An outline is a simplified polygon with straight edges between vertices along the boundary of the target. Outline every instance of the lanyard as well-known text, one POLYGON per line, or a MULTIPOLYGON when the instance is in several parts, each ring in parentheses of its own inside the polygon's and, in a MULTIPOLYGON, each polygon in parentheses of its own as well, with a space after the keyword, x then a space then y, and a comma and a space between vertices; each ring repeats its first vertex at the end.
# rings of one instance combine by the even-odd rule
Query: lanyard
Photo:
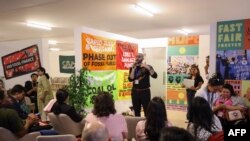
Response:
POLYGON ((135 78, 138 78, 140 74, 140 67, 136 67, 135 72, 135 78))
POLYGON ((214 97, 214 93, 209 94, 211 93, 209 92, 207 92, 207 100, 211 108, 212 106, 214 97))

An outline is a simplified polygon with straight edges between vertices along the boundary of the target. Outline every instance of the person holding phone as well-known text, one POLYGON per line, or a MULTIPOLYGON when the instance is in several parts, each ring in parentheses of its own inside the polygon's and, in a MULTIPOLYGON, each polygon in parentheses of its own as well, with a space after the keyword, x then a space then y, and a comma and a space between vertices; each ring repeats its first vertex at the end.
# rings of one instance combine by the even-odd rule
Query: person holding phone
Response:
POLYGON ((141 113, 141 104, 143 107, 145 117, 147 115, 146 110, 147 112, 148 103, 149 105, 151 95, 150 88, 150 76, 155 79, 157 78, 157 74, 153 68, 152 66, 148 65, 145 63, 143 63, 144 57, 145 56, 141 53, 139 53, 136 58, 136 60, 132 67, 131 67, 129 71, 129 75, 128 80, 133 83, 131 96, 132 98, 132 102, 135 116, 141 116, 140 111, 141 113))

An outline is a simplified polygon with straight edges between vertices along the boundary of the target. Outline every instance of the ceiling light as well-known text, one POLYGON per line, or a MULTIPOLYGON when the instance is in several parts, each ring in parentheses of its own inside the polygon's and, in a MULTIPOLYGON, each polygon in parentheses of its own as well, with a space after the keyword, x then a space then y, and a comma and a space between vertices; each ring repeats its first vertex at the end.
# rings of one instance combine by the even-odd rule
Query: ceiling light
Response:
POLYGON ((49 48, 50 51, 60 51, 62 49, 56 48, 49 48))
POLYGON ((57 43, 58 42, 54 40, 50 40, 49 39, 48 44, 52 45, 56 45, 57 43))
POLYGON ((145 9, 148 9, 146 10, 154 14, 157 13, 159 13, 159 9, 154 6, 151 4, 143 2, 140 2, 136 4, 145 9))
POLYGON ((188 32, 182 29, 177 31, 182 34, 186 35, 190 34, 188 32))
POLYGON ((135 6, 134 4, 134 8, 139 12, 147 15, 151 17, 154 16, 153 12, 144 7, 143 6, 143 5, 136 4, 135 6))
POLYGON ((47 30, 51 30, 51 26, 47 25, 49 24, 40 23, 32 21, 29 21, 25 24, 28 26, 38 28, 47 30))

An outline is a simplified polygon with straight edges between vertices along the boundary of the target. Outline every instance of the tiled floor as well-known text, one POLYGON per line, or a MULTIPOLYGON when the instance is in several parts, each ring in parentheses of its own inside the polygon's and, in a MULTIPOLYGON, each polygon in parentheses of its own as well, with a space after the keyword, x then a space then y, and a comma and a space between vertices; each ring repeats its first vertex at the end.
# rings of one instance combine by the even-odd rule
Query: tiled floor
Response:
POLYGON ((181 127, 185 129, 186 129, 187 125, 187 123, 185 123, 186 119, 186 112, 180 111, 171 110, 167 110, 167 113, 168 119, 173 125, 174 126, 181 127))

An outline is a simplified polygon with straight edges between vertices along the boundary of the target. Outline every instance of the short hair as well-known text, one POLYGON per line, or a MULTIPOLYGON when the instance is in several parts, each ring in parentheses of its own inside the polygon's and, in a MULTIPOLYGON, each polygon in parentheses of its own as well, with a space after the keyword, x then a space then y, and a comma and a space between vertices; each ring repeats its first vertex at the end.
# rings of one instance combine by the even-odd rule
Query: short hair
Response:
POLYGON ((61 103, 66 102, 64 101, 68 98, 69 94, 66 90, 62 89, 58 89, 56 93, 56 96, 57 102, 61 103))
POLYGON ((12 88, 11 93, 13 95, 17 93, 25 92, 25 89, 22 85, 18 84, 16 85, 12 88))
POLYGON ((236 96, 236 94, 232 85, 230 84, 224 84, 223 87, 224 89, 228 89, 230 92, 230 96, 236 96))
POLYGON ((214 73, 210 79, 208 80, 208 84, 212 86, 219 86, 224 84, 224 79, 223 79, 221 74, 219 73, 214 73))
POLYGON ((36 70, 38 70, 44 73, 45 75, 46 71, 45 68, 41 67, 40 67, 36 70))
POLYGON ((109 139, 109 135, 108 130, 105 126, 105 125, 98 121, 98 122, 89 123, 85 124, 85 125, 82 135, 82 140, 85 141, 108 141, 109 139))
POLYGON ((38 74, 34 73, 32 73, 30 77, 37 76, 38 78, 38 74))
POLYGON ((158 141, 195 141, 195 140, 191 133, 190 133, 186 130, 182 128, 176 127, 164 127, 161 132, 160 136, 160 140, 158 141))
POLYGON ((94 99, 94 105, 93 114, 97 116, 97 117, 101 117, 108 116, 111 114, 115 114, 116 113, 116 109, 115 109, 113 97, 110 93, 106 92, 99 92, 99 93, 94 99))
POLYGON ((55 102, 53 106, 53 110, 52 110, 55 115, 60 115, 58 114, 62 113, 61 103, 62 105, 66 100, 68 98, 69 94, 66 90, 62 89, 58 89, 56 93, 56 97, 57 101, 55 102))

